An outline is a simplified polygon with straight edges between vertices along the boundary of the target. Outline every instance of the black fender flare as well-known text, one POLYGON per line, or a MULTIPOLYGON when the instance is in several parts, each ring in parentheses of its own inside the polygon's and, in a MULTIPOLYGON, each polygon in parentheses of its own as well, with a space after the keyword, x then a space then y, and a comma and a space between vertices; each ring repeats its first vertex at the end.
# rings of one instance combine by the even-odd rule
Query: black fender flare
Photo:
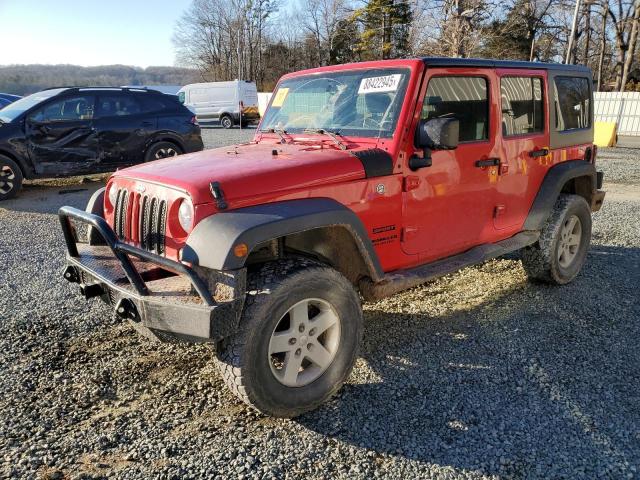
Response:
POLYGON ((182 260, 203 267, 218 270, 231 270, 243 268, 247 257, 239 258, 233 254, 233 247, 240 243, 246 244, 250 253, 259 244, 288 235, 330 226, 341 226, 347 229, 353 238, 372 279, 377 280, 384 274, 377 255, 361 221, 354 212, 342 204, 330 198, 311 198, 270 203, 217 213, 199 222, 189 236, 182 253, 182 260))
POLYGON ((561 192, 564 185, 570 180, 575 178, 588 176, 592 178, 591 191, 595 193, 596 185, 596 170, 593 164, 584 160, 572 160, 559 163, 550 168, 545 176, 531 207, 522 230, 540 230, 549 217, 555 204, 557 199, 561 192))

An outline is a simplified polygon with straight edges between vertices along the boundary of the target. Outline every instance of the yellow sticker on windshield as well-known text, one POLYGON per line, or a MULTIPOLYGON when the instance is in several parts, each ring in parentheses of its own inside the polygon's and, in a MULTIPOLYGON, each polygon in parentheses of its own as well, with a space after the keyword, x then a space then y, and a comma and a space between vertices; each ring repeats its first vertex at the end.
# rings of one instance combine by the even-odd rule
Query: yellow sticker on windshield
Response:
POLYGON ((288 94, 289 90, 289 88, 279 88, 275 95, 275 96, 272 102, 272 107, 281 107, 283 104, 288 94))

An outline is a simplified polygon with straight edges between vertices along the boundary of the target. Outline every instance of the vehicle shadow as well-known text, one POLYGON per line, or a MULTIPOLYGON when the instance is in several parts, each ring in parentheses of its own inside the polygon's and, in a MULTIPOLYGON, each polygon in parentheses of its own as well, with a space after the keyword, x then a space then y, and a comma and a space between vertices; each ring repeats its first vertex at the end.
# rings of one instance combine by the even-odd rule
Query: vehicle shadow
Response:
POLYGON ((636 299, 640 279, 640 248, 593 246, 582 274, 570 286, 554 287, 524 282, 502 290, 488 302, 455 311, 445 308, 443 315, 414 312, 391 313, 377 304, 365 305, 365 337, 357 370, 367 372, 344 387, 339 396, 320 409, 297 419, 299 423, 317 433, 374 451, 379 456, 394 456, 491 475, 495 474, 519 477, 556 477, 564 475, 592 478, 621 477, 640 462, 640 442, 636 441, 640 425, 640 395, 637 386, 640 375, 640 305, 636 299), (564 471, 556 471, 557 464, 564 465, 564 471))
POLYGON ((70 181, 66 178, 62 185, 53 181, 47 182, 30 183, 25 185, 15 198, 0 202, 0 209, 18 212, 29 212, 51 214, 56 214, 60 206, 67 205, 84 209, 91 195, 98 189, 104 187, 106 181, 92 177, 86 181, 70 181))

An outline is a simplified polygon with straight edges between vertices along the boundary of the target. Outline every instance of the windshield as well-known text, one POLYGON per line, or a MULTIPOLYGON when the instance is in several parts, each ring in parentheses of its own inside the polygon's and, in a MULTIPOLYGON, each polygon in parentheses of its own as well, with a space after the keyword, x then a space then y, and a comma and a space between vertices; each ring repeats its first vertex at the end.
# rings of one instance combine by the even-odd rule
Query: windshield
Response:
POLYGON ((39 103, 58 94, 65 89, 53 89, 51 90, 47 90, 30 95, 8 105, 0 110, 0 121, 7 123, 11 122, 23 113, 39 103))
POLYGON ((261 130, 283 130, 287 133, 302 133, 306 130, 323 130, 344 135, 368 137, 389 137, 393 135, 404 97, 410 73, 409 69, 370 69, 355 71, 341 71, 315 74, 283 80, 275 91, 261 126, 261 130))

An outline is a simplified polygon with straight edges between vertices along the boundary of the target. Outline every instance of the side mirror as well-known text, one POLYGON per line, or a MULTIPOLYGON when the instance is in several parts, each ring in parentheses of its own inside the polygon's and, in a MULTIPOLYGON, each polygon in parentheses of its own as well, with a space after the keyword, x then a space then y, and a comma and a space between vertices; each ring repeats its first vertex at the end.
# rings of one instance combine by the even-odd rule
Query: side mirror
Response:
POLYGON ((459 120, 451 117, 445 117, 441 118, 436 118, 428 120, 421 120, 417 128, 415 142, 418 147, 426 149, 440 149, 447 150, 457 148, 459 140, 459 120))

